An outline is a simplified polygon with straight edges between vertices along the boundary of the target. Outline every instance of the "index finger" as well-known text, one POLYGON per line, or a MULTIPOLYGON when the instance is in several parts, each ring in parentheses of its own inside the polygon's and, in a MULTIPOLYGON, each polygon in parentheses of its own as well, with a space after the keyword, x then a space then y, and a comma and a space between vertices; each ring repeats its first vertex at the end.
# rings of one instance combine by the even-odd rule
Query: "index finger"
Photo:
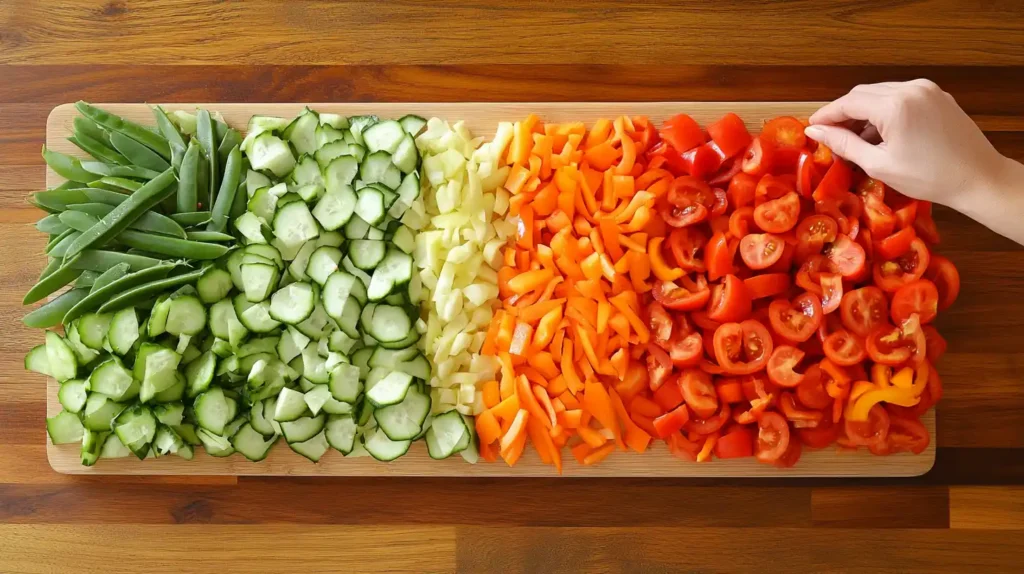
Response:
POLYGON ((886 95, 875 93, 851 92, 824 106, 814 113, 809 119, 810 124, 823 124, 834 125, 853 120, 867 121, 881 129, 884 122, 879 113, 883 108, 883 101, 886 95))

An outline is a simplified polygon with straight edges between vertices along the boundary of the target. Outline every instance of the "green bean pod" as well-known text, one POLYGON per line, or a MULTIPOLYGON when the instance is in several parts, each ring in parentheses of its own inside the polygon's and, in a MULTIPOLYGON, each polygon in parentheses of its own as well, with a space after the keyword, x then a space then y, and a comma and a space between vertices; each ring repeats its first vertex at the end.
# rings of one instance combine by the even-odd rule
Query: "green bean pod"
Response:
POLYGON ((120 242, 131 247, 182 258, 202 260, 216 259, 227 253, 229 247, 219 244, 198 242, 133 231, 124 231, 117 236, 120 242))
POLYGON ((208 223, 211 219, 212 215, 210 211, 196 211, 192 212, 188 212, 173 214, 168 217, 184 227, 191 227, 208 223))
POLYGON ((137 286, 164 278, 178 265, 170 262, 160 262, 160 265, 154 266, 123 275, 103 285, 92 287, 87 296, 65 311, 62 322, 67 323, 84 314, 95 310, 111 298, 137 286))
POLYGON ((24 325, 33 328, 48 328, 58 326, 67 312, 88 295, 89 289, 75 288, 69 290, 25 315, 22 320, 24 325))
POLYGON ((222 232, 205 230, 206 231, 190 231, 186 232, 187 239, 194 241, 205 242, 232 242, 237 239, 233 236, 222 232))
POLYGON ((31 194, 30 199, 39 205, 52 210, 64 211, 69 205, 88 201, 88 197, 83 189, 52 189, 31 194))
POLYGON ((36 222, 35 226, 38 231, 48 234, 61 234, 69 228, 59 221, 59 214, 50 214, 36 222))
POLYGON ((72 234, 76 232, 76 230, 70 227, 65 231, 60 233, 55 236, 52 235, 44 249, 44 253, 49 253, 50 249, 51 250, 62 241, 72 234))
POLYGON ((179 169, 179 183, 177 193, 177 213, 184 213, 196 212, 197 207, 198 168, 200 159, 200 149, 191 139, 179 169))
POLYGON ((85 194, 88 203, 102 203, 114 207, 118 206, 129 198, 129 195, 122 192, 96 188, 89 188, 80 190, 85 194))
POLYGON ((78 269, 102 272, 113 266, 123 262, 129 264, 133 270, 139 270, 165 263, 159 259, 105 250, 90 250, 84 251, 68 264, 78 269))
POLYGON ((144 168, 158 171, 162 171, 171 167, 168 161, 146 146, 127 136, 118 132, 111 133, 111 142, 115 149, 127 158, 133 164, 144 168))
POLYGON ((47 248, 46 254, 51 257, 62 259, 66 256, 67 252, 82 233, 72 229, 71 232, 61 238, 58 242, 47 248))
POLYGON ((79 256, 74 256, 70 261, 66 261, 61 267, 44 277, 32 287, 23 299, 23 304, 31 304, 44 298, 58 290, 77 278, 85 269, 78 269, 75 264, 79 256))
POLYGON ((89 183, 88 186, 94 188, 102 188, 114 191, 128 193, 136 191, 142 187, 143 183, 131 179, 109 176, 105 176, 98 180, 89 183))
MULTIPOLYGON (((130 229, 167 235, 174 237, 187 238, 186 233, 179 224, 169 217, 165 216, 154 211, 148 211, 129 225, 130 229)), ((102 203, 83 203, 69 206, 69 210, 80 211, 99 218, 104 216, 112 210, 113 206, 102 203)))
POLYGON ((207 208, 214 205, 215 196, 219 182, 219 162, 217 156, 217 142, 215 135, 213 121, 208 111, 200 108, 197 113, 197 138, 207 162, 209 176, 207 189, 199 191, 208 194, 208 201, 203 202, 207 208))
POLYGON ((108 148, 113 148, 110 143, 109 134, 103 127, 84 116, 78 115, 73 120, 73 126, 75 135, 84 135, 101 143, 108 148))
POLYGON ((204 273, 205 269, 198 269, 190 272, 142 284, 125 291, 103 303, 99 308, 99 312, 113 312, 143 302, 161 293, 180 286, 195 283, 204 273))
POLYGON ((168 169, 158 177, 150 181, 103 217, 98 224, 82 235, 71 248, 68 255, 73 255, 94 245, 102 245, 119 234, 141 215, 175 190, 174 186, 175 176, 172 169, 168 169))
POLYGON ((167 139, 143 126, 129 120, 120 117, 93 106, 83 101, 78 101, 75 105, 79 112, 91 120, 113 132, 118 132, 146 145, 166 160, 170 160, 170 151, 167 139))
POLYGON ((119 165, 113 165, 101 162, 89 161, 81 162, 82 168, 89 172, 100 176, 113 177, 120 177, 146 180, 150 180, 160 175, 161 171, 155 171, 137 166, 127 165, 123 166, 119 165))
POLYGON ((186 149, 186 143, 168 116, 160 106, 154 106, 153 111, 159 131, 167 140, 169 145, 171 156, 171 164, 176 170, 180 169, 186 149))
POLYGON ((95 283, 96 279, 102 275, 101 273, 93 271, 83 271, 83 272, 74 283, 74 288, 91 288, 95 283))
POLYGON ((126 165, 130 163, 125 157, 118 152, 83 134, 76 134, 66 139, 96 159, 100 161, 122 165, 126 165))
POLYGON ((240 133, 236 130, 232 128, 228 128, 220 142, 217 152, 218 160, 221 168, 225 171, 227 170, 226 165, 230 154, 233 148, 240 145, 243 139, 240 133))
POLYGON ((58 258, 48 257, 47 265, 43 268, 37 281, 41 280, 53 272, 60 268, 62 260, 58 258))
POLYGON ((59 175, 69 180, 89 183, 100 177, 88 171, 83 168, 79 159, 67 155, 62 153, 47 149, 44 144, 42 151, 43 159, 50 168, 59 175))
POLYGON ((212 220, 207 226, 208 231, 222 232, 226 229, 241 175, 241 168, 242 160, 240 148, 237 144, 230 152, 224 173, 224 177, 216 197, 212 212, 212 220))

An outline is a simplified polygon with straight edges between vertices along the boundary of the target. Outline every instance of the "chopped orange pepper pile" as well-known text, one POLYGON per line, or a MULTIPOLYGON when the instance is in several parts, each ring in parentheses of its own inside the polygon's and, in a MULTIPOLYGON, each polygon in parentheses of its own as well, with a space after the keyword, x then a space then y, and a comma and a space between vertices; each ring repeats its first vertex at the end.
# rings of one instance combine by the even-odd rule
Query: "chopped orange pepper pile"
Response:
POLYGON ((509 213, 518 230, 516 242, 504 252, 505 265, 498 273, 502 305, 489 330, 482 352, 500 357, 501 379, 483 384, 482 393, 486 409, 475 418, 482 458, 493 461, 499 456, 511 466, 519 460, 529 440, 543 461, 561 471, 564 447, 583 465, 596 464, 617 449, 644 452, 652 439, 651 417, 661 413, 649 397, 647 368, 639 360, 651 336, 641 309, 641 296, 651 290, 652 260, 647 250, 658 250, 666 232, 662 218, 656 216, 655 200, 666 192, 673 178, 669 171, 640 162, 656 130, 645 117, 599 120, 588 133, 583 123, 544 124, 534 114, 515 125, 514 137, 506 156, 511 169, 504 187, 510 192, 509 213))

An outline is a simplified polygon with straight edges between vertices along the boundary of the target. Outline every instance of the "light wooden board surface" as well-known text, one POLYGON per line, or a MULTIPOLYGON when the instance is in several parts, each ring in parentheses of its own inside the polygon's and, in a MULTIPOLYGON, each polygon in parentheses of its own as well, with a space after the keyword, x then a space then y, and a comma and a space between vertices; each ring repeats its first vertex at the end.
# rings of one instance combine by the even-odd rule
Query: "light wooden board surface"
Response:
MULTIPOLYGON (((166 104, 165 109, 193 110, 197 105, 221 113, 228 124, 243 131, 251 114, 294 116, 306 105, 316 110, 347 115, 375 114, 387 118, 413 113, 426 117, 436 116, 454 122, 462 119, 474 135, 490 137, 499 121, 515 121, 532 112, 547 121, 586 121, 621 115, 646 115, 657 123, 679 112, 688 113, 704 126, 729 111, 737 112, 755 131, 765 119, 781 115, 808 116, 822 104, 815 102, 649 102, 641 103, 492 103, 208 104, 166 104)), ((47 457, 54 471, 69 474, 164 475, 375 476, 551 476, 553 468, 543 464, 531 448, 513 469, 499 462, 469 465, 457 456, 440 462, 429 459, 421 442, 414 444, 408 455, 387 464, 367 458, 345 459, 338 452, 329 452, 315 465, 282 444, 275 445, 271 455, 263 462, 253 464, 237 454, 227 458, 210 457, 198 449, 194 461, 170 457, 142 461, 132 458, 100 461, 94 467, 81 466, 78 445, 52 445, 47 441, 47 457)), ((935 461, 935 418, 933 409, 921 419, 934 439, 922 455, 901 454, 880 458, 863 451, 841 452, 829 448, 818 451, 806 450, 797 466, 786 470, 758 463, 752 458, 700 464, 682 461, 672 456, 660 441, 647 454, 617 453, 596 466, 582 467, 567 455, 564 476, 615 477, 774 477, 826 476, 845 477, 919 476, 931 469, 935 461)), ((47 119, 46 146, 58 151, 82 157, 82 152, 67 140, 76 111, 71 103, 56 107, 47 119)), ((148 126, 154 124, 150 107, 144 104, 98 104, 102 108, 148 126)), ((52 379, 48 384, 47 413, 52 416, 61 409, 56 397, 57 385, 52 379)), ((48 168, 45 181, 50 188, 63 180, 48 168)))

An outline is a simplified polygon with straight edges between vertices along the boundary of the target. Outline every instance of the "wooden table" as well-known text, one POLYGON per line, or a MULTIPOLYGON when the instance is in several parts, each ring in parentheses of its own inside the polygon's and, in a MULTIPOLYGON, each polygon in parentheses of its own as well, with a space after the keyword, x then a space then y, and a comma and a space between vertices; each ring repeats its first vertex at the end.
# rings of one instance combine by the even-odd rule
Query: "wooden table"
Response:
POLYGON ((1018 246, 945 209, 935 213, 945 237, 940 251, 955 261, 965 279, 960 300, 938 323, 951 348, 939 367, 947 390, 939 409, 938 454, 935 470, 922 478, 874 480, 484 479, 323 479, 71 477, 52 473, 45 458, 43 379, 22 370, 22 355, 41 335, 20 325, 20 298, 41 270, 44 237, 29 226, 41 213, 24 202, 25 193, 42 188, 44 168, 39 153, 50 108, 71 100, 256 102, 331 101, 814 100, 835 98, 859 83, 929 76, 957 98, 1004 154, 1024 161, 1024 11, 1016 1, 790 2, 773 5, 735 0, 700 2, 588 3, 458 2, 177 2, 9 0, 0 4, 0 491, 0 572, 81 572, 434 571, 486 572, 669 571, 904 572, 1019 571, 1024 561, 1024 393, 1018 373, 1024 365, 1024 254, 1018 246))

